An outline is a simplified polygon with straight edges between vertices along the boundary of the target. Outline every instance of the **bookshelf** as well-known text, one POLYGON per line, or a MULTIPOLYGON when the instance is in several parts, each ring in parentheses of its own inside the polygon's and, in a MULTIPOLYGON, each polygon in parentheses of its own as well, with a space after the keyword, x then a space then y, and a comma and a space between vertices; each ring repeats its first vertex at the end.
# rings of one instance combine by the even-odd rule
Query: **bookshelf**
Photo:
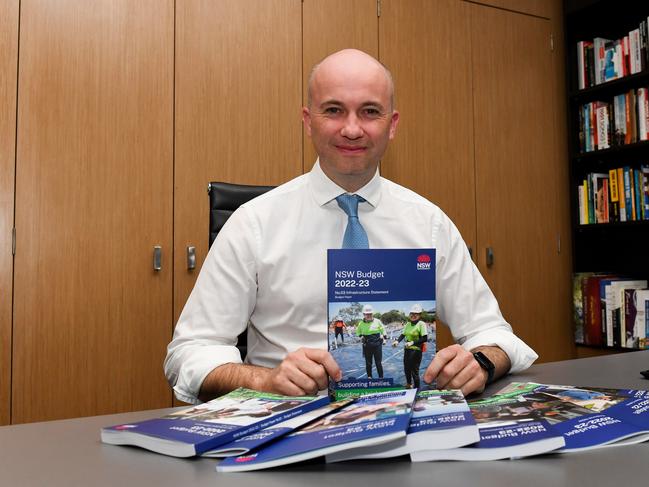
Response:
MULTIPOLYGON (((573 256, 573 269, 574 273, 595 272, 607 272, 639 279, 649 279, 649 212, 641 209, 634 220, 623 221, 608 214, 614 212, 609 194, 606 218, 598 223, 584 224, 578 188, 593 173, 607 174, 613 169, 628 167, 640 170, 639 183, 642 188, 642 166, 649 166, 649 140, 640 140, 640 132, 649 133, 649 123, 646 130, 636 130, 635 140, 622 145, 615 144, 615 120, 614 97, 633 91, 633 97, 640 93, 637 88, 649 88, 649 53, 645 56, 646 62, 640 71, 593 85, 586 82, 580 90, 578 45, 579 41, 592 41, 596 37, 613 40, 622 39, 649 17, 649 3, 626 0, 566 0, 564 5, 568 95, 568 121, 571 213, 573 256), (585 120, 589 113, 583 106, 590 104, 597 120, 598 107, 595 102, 609 103, 610 115, 601 117, 610 125, 610 148, 596 148, 584 153, 585 140, 590 135, 585 120)), ((629 349, 592 343, 585 346, 613 352, 629 349)), ((582 192, 582 198, 593 192, 591 187, 582 192)), ((649 25, 646 40, 647 52, 649 49, 649 25)), ((610 192, 607 180, 605 196, 610 192)), ((595 122, 594 131, 602 127, 595 122)), ((584 76, 592 78, 592 70, 584 76)), ((609 141, 602 136, 600 130, 600 140, 609 141)), ((639 116, 635 125, 639 126, 639 116)), ((644 205, 642 197, 639 204, 644 205)))

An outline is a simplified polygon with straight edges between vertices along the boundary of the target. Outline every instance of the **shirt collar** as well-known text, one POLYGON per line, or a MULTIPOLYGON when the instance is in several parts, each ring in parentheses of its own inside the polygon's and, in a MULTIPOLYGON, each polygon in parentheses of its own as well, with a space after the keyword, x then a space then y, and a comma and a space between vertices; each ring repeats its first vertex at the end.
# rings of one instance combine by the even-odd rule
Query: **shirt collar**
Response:
MULTIPOLYGON (((321 206, 325 205, 340 195, 347 192, 330 179, 322 170, 317 159, 309 175, 309 180, 316 203, 321 206)), ((373 207, 377 207, 380 201, 381 187, 381 179, 378 168, 372 179, 364 186, 354 193, 360 196, 364 199, 373 207)))

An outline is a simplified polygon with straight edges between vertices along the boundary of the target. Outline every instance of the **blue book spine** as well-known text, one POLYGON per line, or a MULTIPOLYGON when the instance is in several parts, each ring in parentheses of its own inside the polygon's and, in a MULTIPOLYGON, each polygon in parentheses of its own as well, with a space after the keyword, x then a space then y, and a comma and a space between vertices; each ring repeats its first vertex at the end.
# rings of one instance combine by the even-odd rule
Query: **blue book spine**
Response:
POLYGON ((633 169, 634 181, 634 189, 636 206, 636 219, 641 220, 645 219, 644 211, 643 184, 643 179, 642 172, 638 169, 633 169))
POLYGON ((635 219, 634 217, 632 208, 633 208, 632 188, 631 181, 631 170, 628 166, 623 168, 624 180, 624 193, 625 198, 626 208, 627 221, 631 221, 635 219))

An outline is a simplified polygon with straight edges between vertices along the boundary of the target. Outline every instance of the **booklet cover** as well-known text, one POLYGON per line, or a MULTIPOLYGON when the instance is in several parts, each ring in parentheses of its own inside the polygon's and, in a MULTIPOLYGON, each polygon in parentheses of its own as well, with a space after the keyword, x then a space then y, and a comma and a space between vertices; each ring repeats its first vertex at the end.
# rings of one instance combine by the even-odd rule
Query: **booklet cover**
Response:
POLYGON ((368 447, 341 451, 327 456, 327 462, 334 462, 355 459, 374 459, 394 457, 409 454, 416 451, 439 448, 456 448, 468 445, 476 442, 480 439, 478 427, 470 411, 462 392, 458 390, 427 390, 418 392, 413 407, 413 411, 406 437, 389 443, 368 447))
POLYGON ((134 423, 116 425, 101 429, 101 441, 108 444, 136 446, 167 455, 181 457, 189 457, 202 454, 259 430, 316 409, 329 402, 329 397, 304 396, 296 397, 265 393, 240 388, 221 397, 200 405, 173 413, 163 417, 134 423))
MULTIPOLYGON (((347 398, 347 405, 271 443, 257 451, 247 455, 226 458, 216 466, 218 472, 248 471, 274 467, 298 462, 330 454, 345 449, 378 444, 404 437, 409 424, 415 393, 414 389, 384 392, 363 396, 350 403, 347 398)), ((332 403, 330 407, 336 407, 337 403, 332 403)))
POLYGON ((209 457, 220 458, 243 455, 292 432, 305 425, 325 415, 350 403, 351 400, 332 402, 313 410, 294 417, 270 427, 263 429, 205 453, 201 456, 209 457))
POLYGON ((554 430, 562 434, 566 444, 558 453, 567 453, 585 450, 643 442, 649 440, 649 391, 640 390, 566 386, 562 385, 549 385, 533 383, 513 383, 498 393, 502 396, 508 396, 534 402, 537 414, 541 415, 551 424, 554 430))
POLYGON ((537 414, 536 404, 523 398, 497 395, 469 403, 469 408, 479 427, 479 442, 469 446, 460 448, 428 449, 411 452, 411 461, 416 462, 439 460, 458 460, 481 461, 526 457, 554 451, 566 445, 562 435, 554 430, 542 415, 537 414))
POLYGON ((327 256, 328 276, 328 331, 329 351, 343 371, 343 380, 330 384, 332 396, 337 399, 386 390, 427 387, 420 378, 436 352, 435 329, 436 305, 435 280, 436 250, 431 248, 418 249, 330 249, 327 256))

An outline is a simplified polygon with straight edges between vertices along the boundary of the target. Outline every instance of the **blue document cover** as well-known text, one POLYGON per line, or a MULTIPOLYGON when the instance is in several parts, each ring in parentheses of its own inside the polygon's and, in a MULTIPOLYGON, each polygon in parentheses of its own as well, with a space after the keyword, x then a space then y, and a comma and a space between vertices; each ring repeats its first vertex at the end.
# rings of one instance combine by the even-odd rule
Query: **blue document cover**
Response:
POLYGON ((413 407, 413 411, 406 437, 380 445, 343 451, 327 456, 327 462, 335 462, 354 459, 374 459, 395 457, 423 450, 457 448, 475 443, 480 439, 478 427, 470 411, 464 396, 460 390, 424 390, 418 392, 413 407))
POLYGON ((508 396, 516 400, 530 402, 535 406, 531 414, 543 419, 552 425, 553 430, 563 435, 566 444, 558 453, 567 453, 610 446, 642 442, 649 439, 649 391, 638 390, 539 384, 535 383, 513 383, 497 394, 501 396, 508 396))
POLYGON ((236 440, 204 453, 202 456, 220 458, 243 455, 288 434, 309 423, 337 409, 340 409, 352 401, 339 401, 335 403, 330 403, 309 412, 303 413, 289 419, 236 440))
POLYGON ((411 459, 415 462, 439 460, 457 460, 480 461, 518 458, 552 452, 564 446, 565 442, 561 434, 555 431, 542 415, 537 414, 536 405, 519 397, 501 396, 498 395, 469 403, 470 410, 479 428, 480 441, 467 447, 428 449, 411 452, 411 459))
POLYGON ((537 394, 546 394, 558 399, 563 404, 573 404, 587 411, 573 418, 559 418, 553 421, 553 427, 564 436, 566 444, 559 452, 566 453, 615 445, 638 443, 649 439, 649 391, 624 389, 590 388, 550 385, 537 385, 533 392, 537 394))
POLYGON ((321 407, 330 402, 328 397, 301 396, 296 397, 260 392, 240 388, 221 397, 189 409, 185 409, 160 418, 103 428, 101 432, 101 442, 117 445, 133 445, 163 454, 180 457, 188 457, 202 454, 262 429, 321 407))
MULTIPOLYGON (((415 393, 414 389, 370 394, 359 398, 347 405, 252 453, 243 456, 226 458, 217 465, 217 471, 226 472, 256 470, 294 463, 314 458, 350 448, 373 445, 394 440, 405 436, 410 420, 415 393)), ((332 403, 329 407, 336 407, 336 403, 332 403)))
POLYGON ((331 384, 332 395, 337 399, 384 390, 424 386, 421 376, 436 352, 435 329, 436 307, 435 273, 436 251, 431 248, 418 249, 328 249, 328 332, 329 350, 343 371, 343 380, 331 384))

